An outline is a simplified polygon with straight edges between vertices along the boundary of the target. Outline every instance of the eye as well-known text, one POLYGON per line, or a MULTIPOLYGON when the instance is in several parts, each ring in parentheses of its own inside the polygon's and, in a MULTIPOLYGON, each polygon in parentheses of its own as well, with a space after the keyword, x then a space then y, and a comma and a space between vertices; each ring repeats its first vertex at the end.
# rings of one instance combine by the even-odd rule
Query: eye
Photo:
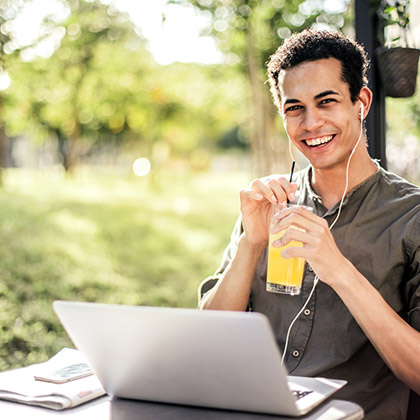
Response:
POLYGON ((285 113, 290 112, 296 111, 303 108, 301 105, 295 105, 291 106, 285 109, 285 113))
POLYGON ((325 105, 333 102, 336 102, 336 100, 332 98, 327 98, 323 99, 320 103, 321 105, 325 105))

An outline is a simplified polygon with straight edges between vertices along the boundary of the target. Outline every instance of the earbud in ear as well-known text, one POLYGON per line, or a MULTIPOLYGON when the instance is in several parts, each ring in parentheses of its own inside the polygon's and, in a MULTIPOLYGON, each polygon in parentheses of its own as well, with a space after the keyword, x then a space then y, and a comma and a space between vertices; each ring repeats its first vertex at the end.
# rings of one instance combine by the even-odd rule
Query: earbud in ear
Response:
POLYGON ((361 120, 363 120, 363 114, 364 108, 362 103, 361 103, 359 115, 361 120))

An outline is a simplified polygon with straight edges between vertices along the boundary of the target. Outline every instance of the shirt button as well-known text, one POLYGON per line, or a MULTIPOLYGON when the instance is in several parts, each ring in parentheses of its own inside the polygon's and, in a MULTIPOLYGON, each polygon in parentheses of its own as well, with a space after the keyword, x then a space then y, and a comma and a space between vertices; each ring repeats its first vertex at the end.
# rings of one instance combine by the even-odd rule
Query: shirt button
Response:
POLYGON ((307 316, 309 316, 311 312, 311 310, 309 309, 305 309, 304 314, 307 316))
POLYGON ((309 271, 312 272, 313 272, 313 270, 311 266, 309 266, 309 271))
POLYGON ((294 357, 299 357, 300 353, 299 351, 295 350, 296 351, 292 351, 294 352, 292 353, 294 357))

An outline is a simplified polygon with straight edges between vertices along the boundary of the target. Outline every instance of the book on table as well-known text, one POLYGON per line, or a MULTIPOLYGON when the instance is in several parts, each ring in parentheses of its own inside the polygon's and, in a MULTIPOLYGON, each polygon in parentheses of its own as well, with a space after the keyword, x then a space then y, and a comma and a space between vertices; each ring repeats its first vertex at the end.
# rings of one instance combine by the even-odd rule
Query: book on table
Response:
POLYGON ((92 372, 84 356, 80 351, 66 347, 46 362, 12 370, 0 373, 0 399, 40 406, 51 409, 60 410, 73 407, 106 394, 98 379, 92 372))

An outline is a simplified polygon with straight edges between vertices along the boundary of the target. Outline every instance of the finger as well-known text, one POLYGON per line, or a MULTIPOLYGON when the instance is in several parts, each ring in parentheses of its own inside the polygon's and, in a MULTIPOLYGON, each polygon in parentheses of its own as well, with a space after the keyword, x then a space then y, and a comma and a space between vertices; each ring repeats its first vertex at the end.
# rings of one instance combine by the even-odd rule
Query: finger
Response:
POLYGON ((311 235, 306 232, 301 231, 296 229, 290 228, 285 233, 282 238, 272 243, 272 246, 277 248, 286 247, 281 251, 281 255, 286 258, 294 258, 292 257, 303 258, 309 262, 313 257, 317 255, 316 248, 312 242, 313 239, 311 235), (300 245, 296 245, 297 242, 300 245))
POLYGON ((278 200, 278 202, 294 201, 296 197, 295 194, 297 190, 298 186, 296 183, 291 183, 284 177, 276 177, 268 180, 267 182, 268 186, 272 189, 278 200))
POLYGON ((278 179, 271 179, 267 181, 267 183, 268 187, 272 190, 276 198, 278 203, 286 203, 288 199, 288 197, 287 193, 278 179))
POLYGON ((286 247, 283 251, 282 249, 281 255, 286 258, 304 258, 312 267, 312 261, 319 255, 314 247, 310 245, 305 244, 302 246, 292 246, 286 247))
POLYGON ((262 198, 257 198, 255 199, 260 199, 265 198, 272 203, 277 203, 278 201, 277 197, 271 188, 266 184, 259 179, 255 179, 251 184, 251 189, 252 189, 254 193, 254 197, 260 197, 262 198))
POLYGON ((287 258, 303 258, 307 260, 306 250, 302 247, 289 247, 281 251, 281 253, 282 257, 287 258))
POLYGON ((263 196, 252 189, 250 188, 245 188, 240 190, 240 198, 241 202, 245 202, 249 200, 254 200, 259 201, 263 199, 264 198, 263 196))
POLYGON ((313 229, 315 225, 321 223, 325 220, 315 215, 309 210, 301 206, 293 208, 288 207, 280 211, 273 215, 273 222, 270 232, 275 233, 288 228, 291 226, 295 226, 303 229, 307 231, 313 229))
POLYGON ((281 247, 285 246, 289 244, 293 241, 301 243, 303 247, 303 245, 308 244, 311 240, 311 236, 306 232, 299 229, 293 227, 289 227, 291 228, 286 229, 283 235, 279 238, 275 240, 272 244, 275 247, 281 247))
POLYGON ((294 201, 296 197, 295 195, 298 187, 299 186, 295 183, 290 183, 289 180, 284 177, 278 177, 273 179, 278 183, 282 190, 286 195, 286 199, 284 201, 288 200, 290 201, 294 201))

